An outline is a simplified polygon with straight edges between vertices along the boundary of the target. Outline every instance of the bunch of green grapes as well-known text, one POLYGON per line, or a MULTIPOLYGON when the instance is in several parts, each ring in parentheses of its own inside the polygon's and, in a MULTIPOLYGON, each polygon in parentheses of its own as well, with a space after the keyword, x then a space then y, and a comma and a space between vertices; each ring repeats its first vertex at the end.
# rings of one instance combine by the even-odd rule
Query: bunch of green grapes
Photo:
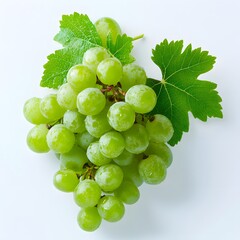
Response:
MULTIPOLYGON (((173 134, 173 128, 169 119, 162 115, 158 114, 151 116, 147 113, 152 111, 156 104, 157 97, 153 89, 146 85, 146 74, 143 68, 134 63, 128 64, 123 66, 119 60, 111 55, 105 47, 94 47, 85 52, 82 63, 74 66, 68 71, 66 83, 61 86, 56 93, 50 94, 40 99, 35 97, 28 100, 24 106, 24 114, 27 120, 35 125, 29 132, 27 136, 27 143, 30 149, 38 153, 45 153, 51 150, 55 152, 60 161, 60 167, 52 179, 56 188, 64 192, 73 192, 74 201, 81 208, 77 218, 80 227, 86 231, 94 231, 100 226, 102 219, 111 222, 119 221, 123 217, 125 210, 124 204, 133 204, 137 202, 140 196, 139 187, 144 182, 150 184, 160 184, 166 176, 167 167, 172 163, 172 154, 166 143, 170 140, 173 134)), ((113 19, 103 18, 96 22, 96 28, 105 45, 106 37, 110 32, 113 40, 121 33, 120 27, 113 19)))

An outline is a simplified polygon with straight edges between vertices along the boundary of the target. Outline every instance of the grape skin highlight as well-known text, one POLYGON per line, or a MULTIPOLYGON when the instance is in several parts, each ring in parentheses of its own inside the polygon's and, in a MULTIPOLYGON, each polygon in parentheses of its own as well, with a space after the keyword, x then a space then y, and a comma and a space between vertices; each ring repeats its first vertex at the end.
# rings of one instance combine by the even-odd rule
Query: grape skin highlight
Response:
POLYGON ((142 160, 139 164, 139 171, 141 178, 142 176, 143 181, 149 184, 158 184, 164 180, 166 176, 166 166, 164 162, 159 156, 155 155, 151 155, 147 158, 142 160))
POLYGON ((140 113, 147 113, 151 111, 155 107, 157 100, 157 98, 156 94, 153 89, 145 85, 135 85, 128 90, 125 97, 125 101, 131 105, 135 112, 140 113))
POLYGON ((49 151, 49 146, 48 146, 46 138, 49 131, 44 123, 39 125, 37 125, 30 130, 27 136, 27 143, 30 149, 35 152, 38 153, 45 153, 49 151))
POLYGON ((40 110, 43 116, 48 119, 48 122, 57 121, 55 120, 61 119, 65 111, 65 109, 64 109, 58 104, 57 99, 57 95, 55 94, 50 94, 41 99, 40 106, 40 110))
POLYGON ((77 219, 79 226, 85 231, 91 232, 96 230, 101 225, 102 219, 98 212, 97 208, 95 207, 88 207, 86 208, 82 208, 79 213, 77 219))
POLYGON ((114 129, 121 132, 130 129, 133 125, 135 121, 135 113, 131 106, 128 103, 124 102, 116 102, 118 103, 114 103, 110 108, 107 115, 109 123, 114 129))
POLYGON ((113 191, 119 187, 122 182, 123 178, 123 174, 122 169, 118 166, 114 164, 105 164, 98 169, 95 176, 95 180, 104 192, 109 192, 113 191))
POLYGON ((98 211, 101 217, 107 221, 111 222, 115 222, 120 220, 123 216, 125 212, 125 208, 124 205, 117 197, 108 195, 100 199, 100 200, 97 207, 98 209, 98 211))
POLYGON ((95 88, 86 88, 86 89, 79 93, 77 97, 77 104, 78 110, 81 114, 86 115, 95 115, 100 113, 104 108, 106 103, 106 99, 105 97, 99 89, 95 88))
POLYGON ((118 59, 114 58, 108 58, 100 62, 97 68, 97 76, 100 81, 104 84, 109 85, 116 85, 120 80, 122 76, 122 71, 123 71, 121 62, 118 59))
POLYGON ((115 158, 119 156, 123 151, 125 147, 125 142, 123 136, 118 132, 114 131, 110 131, 101 136, 100 140, 99 141, 100 150, 103 155, 109 158, 115 158))
POLYGON ((96 77, 89 67, 82 64, 80 64, 72 67, 68 72, 67 77, 67 81, 76 92, 78 92, 78 93, 87 88, 95 87, 96 81, 96 77))
POLYGON ((76 186, 78 185, 79 181, 75 172, 71 170, 65 169, 67 170, 61 170, 55 173, 53 180, 54 186, 59 190, 65 192, 73 192, 76 186))
POLYGON ((30 123, 35 124, 39 124, 48 123, 48 119, 44 117, 40 110, 40 105, 41 99, 36 97, 33 97, 25 102, 23 112, 25 117, 30 123))
POLYGON ((61 124, 56 124, 58 125, 54 125, 49 131, 47 135, 47 143, 50 149, 56 152, 57 153, 62 153, 62 154, 70 151, 72 148, 75 142, 75 137, 73 133, 63 125, 61 124))
POLYGON ((101 190, 97 183, 93 180, 89 179, 85 179, 85 180, 79 182, 78 186, 75 188, 74 195, 74 199, 78 206, 85 208, 88 207, 93 207, 97 205, 101 196, 101 190))

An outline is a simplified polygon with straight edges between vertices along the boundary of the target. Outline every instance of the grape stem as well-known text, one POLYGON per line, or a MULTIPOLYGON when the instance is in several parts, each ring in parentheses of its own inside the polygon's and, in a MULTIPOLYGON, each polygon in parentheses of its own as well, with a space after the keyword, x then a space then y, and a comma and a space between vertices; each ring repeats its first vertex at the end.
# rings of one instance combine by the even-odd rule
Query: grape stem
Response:
POLYGON ((135 41, 143 38, 144 36, 144 34, 143 34, 136 36, 132 38, 132 41, 135 41))
POLYGON ((92 164, 88 165, 90 164, 86 164, 85 166, 85 170, 84 172, 80 177, 82 180, 87 179, 94 179, 94 178, 96 171, 98 168, 96 165, 92 164))
POLYGON ((63 121, 62 117, 61 119, 59 119, 55 121, 45 125, 48 127, 46 128, 50 129, 55 125, 59 123, 62 123, 62 119, 63 121))
POLYGON ((123 101, 125 97, 125 93, 126 94, 121 88, 121 86, 119 82, 118 85, 114 86, 112 85, 110 86, 106 85, 102 85, 103 87, 101 90, 101 92, 105 94, 106 98, 107 98, 111 101, 117 102, 119 101, 123 101), (111 92, 111 93, 113 94, 109 95, 107 94, 111 92))

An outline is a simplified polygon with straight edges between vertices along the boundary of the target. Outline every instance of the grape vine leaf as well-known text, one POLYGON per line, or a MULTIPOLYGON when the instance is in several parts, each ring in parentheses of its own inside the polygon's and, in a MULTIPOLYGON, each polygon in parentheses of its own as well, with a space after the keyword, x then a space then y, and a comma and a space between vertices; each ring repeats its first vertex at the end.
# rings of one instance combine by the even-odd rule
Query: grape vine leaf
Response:
POLYGON ((132 43, 133 39, 125 34, 117 36, 116 41, 114 44, 111 37, 111 34, 109 34, 107 40, 107 47, 109 50, 114 56, 120 60, 123 65, 126 64, 131 63, 136 59, 130 54, 133 48, 133 44, 132 43))
POLYGON ((162 114, 168 117, 171 121, 174 128, 174 134, 168 143, 173 146, 180 141, 184 132, 188 132, 189 128, 189 118, 188 113, 192 112, 193 116, 203 121, 207 121, 208 117, 216 117, 221 118, 223 117, 221 104, 222 99, 221 98, 216 90, 217 85, 213 82, 197 79, 200 75, 209 71, 212 69, 216 58, 208 54, 208 51, 203 51, 199 48, 193 50, 191 44, 189 45, 183 51, 183 41, 174 41, 168 42, 166 39, 153 50, 152 60, 160 69, 162 73, 162 80, 160 81, 149 78, 147 81, 147 85, 153 88, 158 97, 156 106, 150 114, 162 114))
MULTIPOLYGON (((68 71, 73 65, 82 63, 82 59, 85 52, 89 49, 93 47, 102 46, 102 42, 100 37, 94 25, 91 21, 87 15, 81 14, 75 12, 75 13, 68 15, 63 15, 60 24, 60 29, 59 33, 53 39, 63 45, 63 49, 58 50, 48 56, 48 62, 44 66, 44 72, 40 84, 42 87, 57 88, 63 84, 66 80, 66 76, 68 71)), ((133 61, 133 57, 131 55, 131 51, 133 47, 131 38, 124 34, 123 36, 118 36, 115 45, 110 41, 108 49, 111 53, 111 55, 117 58, 124 64, 129 63, 133 61)))
POLYGON ((81 46, 81 42, 75 41, 77 42, 72 43, 70 47, 67 47, 56 51, 48 56, 48 61, 44 66, 44 70, 45 68, 40 85, 42 87, 46 87, 56 89, 64 83, 66 82, 66 79, 67 73, 71 67, 82 62, 82 58, 83 56, 81 46))
POLYGON ((65 47, 66 46, 71 45, 71 42, 76 40, 77 39, 81 40, 83 43, 83 45, 90 45, 88 48, 96 46, 101 46, 102 42, 100 37, 93 23, 92 23, 87 15, 81 14, 75 12, 75 13, 68 15, 64 15, 62 16, 62 20, 60 22, 60 30, 58 34, 54 37, 54 40, 60 43, 65 47))

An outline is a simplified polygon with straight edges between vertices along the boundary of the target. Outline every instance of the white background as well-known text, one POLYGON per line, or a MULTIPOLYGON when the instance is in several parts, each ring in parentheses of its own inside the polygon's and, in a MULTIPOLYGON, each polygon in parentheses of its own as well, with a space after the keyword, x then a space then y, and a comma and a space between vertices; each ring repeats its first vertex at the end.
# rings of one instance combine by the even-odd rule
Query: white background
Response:
POLYGON ((155 0, 38 0, 0 0, 0 104, 1 108, 0 129, 0 150, 0 240, 55 240, 77 239, 92 240, 144 240, 148 239, 181 240, 240 240, 240 116, 239 112, 240 96, 239 91, 240 47, 240 4, 238 0, 171 0, 167 1, 155 0), (79 209, 73 201, 72 194, 67 194, 57 191, 52 185, 52 177, 59 165, 53 154, 36 154, 27 149, 25 141, 26 135, 31 126, 23 117, 22 108, 25 101, 32 96, 42 96, 47 93, 48 89, 40 89, 39 85, 47 55, 60 47, 52 38, 58 32, 59 22, 62 14, 69 14, 75 12, 88 14, 92 21, 104 16, 114 17, 122 27, 123 31, 132 36, 144 33, 146 38, 135 43, 134 55, 147 72, 148 76, 160 78, 160 72, 150 60, 151 50, 154 46, 165 38, 172 40, 184 39, 186 44, 192 43, 194 47, 201 47, 217 57, 215 68, 203 77, 218 83, 218 90, 223 99, 224 120, 210 119, 208 123, 203 123, 190 117, 191 121, 190 133, 185 134, 181 142, 173 148, 174 161, 168 172, 166 181, 158 186, 142 185, 141 190, 141 198, 137 204, 127 207, 125 217, 119 223, 103 223, 99 230, 93 233, 82 232, 75 219, 79 209))

